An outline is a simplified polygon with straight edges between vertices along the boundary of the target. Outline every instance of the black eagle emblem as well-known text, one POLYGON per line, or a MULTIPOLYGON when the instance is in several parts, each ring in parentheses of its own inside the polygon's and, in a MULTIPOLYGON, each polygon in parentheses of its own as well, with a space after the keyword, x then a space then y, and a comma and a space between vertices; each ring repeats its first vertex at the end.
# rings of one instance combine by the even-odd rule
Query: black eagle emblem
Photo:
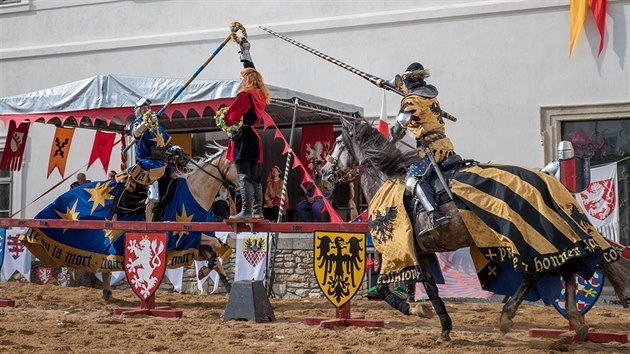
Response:
POLYGON ((368 226, 371 234, 374 240, 380 244, 384 244, 388 241, 393 239, 393 223, 397 216, 397 207, 386 207, 385 211, 385 215, 382 215, 379 210, 376 211, 376 215, 374 219, 373 219, 371 214, 368 220, 368 226))
POLYGON ((361 246, 361 240, 355 237, 351 237, 347 242, 341 237, 335 237, 334 242, 327 236, 319 237, 320 243, 318 247, 319 255, 316 259, 319 263, 318 268, 323 268, 324 272, 323 285, 328 285, 327 295, 331 296, 336 298, 337 302, 343 297, 348 297, 353 287, 357 288, 356 281, 354 275, 355 270, 360 270, 364 260, 362 256, 364 250, 361 246), (348 252, 343 252, 346 247, 348 252))

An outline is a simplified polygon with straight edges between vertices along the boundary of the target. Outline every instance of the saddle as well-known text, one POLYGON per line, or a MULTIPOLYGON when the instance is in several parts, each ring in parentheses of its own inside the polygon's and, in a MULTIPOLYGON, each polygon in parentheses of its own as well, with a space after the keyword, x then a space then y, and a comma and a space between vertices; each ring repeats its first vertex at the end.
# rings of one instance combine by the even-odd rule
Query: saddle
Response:
MULTIPOLYGON (((120 216, 124 215, 140 213, 145 213, 147 204, 148 190, 148 186, 137 184, 134 192, 130 192, 123 186, 126 182, 126 175, 116 177, 117 182, 123 184, 120 188, 113 202, 111 209, 112 215, 117 214, 120 216)), ((153 214, 153 220, 161 220, 164 214, 164 210, 172 198, 175 192, 175 183, 177 179, 171 178, 169 173, 165 173, 158 181, 158 185, 160 200, 154 205, 152 210, 153 214)))
MULTIPOLYGON (((449 196, 444 185, 440 181, 436 173, 432 173, 429 178, 425 180, 431 187, 434 192, 434 196, 440 210, 444 214, 451 217, 451 222, 427 233, 420 235, 419 230, 425 229, 424 224, 428 222, 426 212, 421 202, 413 197, 408 191, 405 191, 404 202, 406 211, 413 225, 416 243, 421 250, 425 252, 448 251, 453 250, 449 246, 437 241, 436 237, 452 228, 457 228, 463 226, 463 222, 453 200, 449 196)), ((455 154, 448 157, 439 164, 439 168, 447 182, 459 169, 478 163, 476 161, 463 159, 460 155, 455 154)), ((440 240, 445 239, 442 236, 440 240)))

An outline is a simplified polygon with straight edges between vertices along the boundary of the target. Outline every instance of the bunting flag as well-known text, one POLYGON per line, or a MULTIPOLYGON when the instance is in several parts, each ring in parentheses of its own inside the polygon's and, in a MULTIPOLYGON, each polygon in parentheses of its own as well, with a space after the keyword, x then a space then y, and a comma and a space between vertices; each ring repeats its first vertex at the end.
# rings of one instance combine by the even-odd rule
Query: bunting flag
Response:
POLYGON ((385 138, 389 139, 389 126, 387 122, 387 118, 388 118, 387 114, 386 101, 386 91, 382 89, 383 96, 382 101, 381 114, 379 120, 378 130, 385 138))
POLYGON ((0 162, 0 170, 20 171, 21 166, 30 124, 27 122, 22 122, 18 127, 13 119, 9 124, 9 129, 7 133, 7 137, 3 153, 2 159, 0 162))
POLYGON ((166 269, 164 274, 165 278, 166 276, 172 285, 173 285, 174 291, 181 293, 182 291, 183 277, 183 272, 184 268, 182 267, 177 267, 179 268, 170 269, 166 269))
POLYGON ((598 56, 600 55, 603 49, 604 41, 605 28, 607 5, 607 0, 589 0, 589 4, 599 32, 600 36, 600 43, 598 52, 598 56))
MULTIPOLYGON (((310 172, 302 163, 300 158, 295 154, 292 165, 292 169, 301 168, 302 176, 301 184, 310 183, 315 186, 315 196, 323 196, 321 192, 312 179, 310 172)), ((283 135, 278 133, 279 130, 272 118, 266 113, 262 116, 264 128, 264 130, 270 127, 276 128, 275 138, 282 139, 285 145, 284 149, 282 153, 283 155, 288 153, 289 149, 289 145, 283 135)), ((324 208, 329 213, 331 222, 344 222, 326 198, 323 198, 324 208)), ((329 152, 334 148, 334 145, 330 147, 329 152)), ((334 132, 332 139, 334 139, 334 132)), ((333 144, 334 140, 332 140, 333 144)))
POLYGON ((89 169, 92 164, 97 160, 100 159, 105 172, 108 172, 109 164, 116 134, 97 131, 95 137, 87 168, 89 169))
POLYGON ((72 141, 74 132, 74 128, 65 128, 57 127, 56 130, 51 149, 48 168, 47 179, 54 169, 58 169, 62 177, 64 176, 66 164, 72 141))
POLYGON ((6 235, 4 244, 4 254, 2 267, 0 277, 0 281, 7 282, 16 271, 20 273, 24 278, 30 281, 31 265, 32 255, 18 239, 22 235, 27 231, 23 229, 15 229, 13 230, 6 230, 6 235))
POLYGON ((579 34, 582 28, 588 12, 588 8, 590 7, 599 31, 600 37, 600 42, 598 54, 599 55, 603 49, 605 29, 605 23, 607 4, 607 0, 571 0, 570 5, 570 56, 571 56, 579 34))

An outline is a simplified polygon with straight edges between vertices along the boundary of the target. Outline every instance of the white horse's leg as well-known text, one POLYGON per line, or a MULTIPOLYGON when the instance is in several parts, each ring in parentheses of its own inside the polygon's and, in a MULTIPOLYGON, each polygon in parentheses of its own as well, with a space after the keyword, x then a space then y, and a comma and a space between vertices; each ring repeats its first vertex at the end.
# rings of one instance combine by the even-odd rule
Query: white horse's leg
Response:
POLYGON ((102 274, 103 294, 103 298, 106 302, 110 299, 112 294, 111 289, 111 273, 109 272, 103 272, 102 274))

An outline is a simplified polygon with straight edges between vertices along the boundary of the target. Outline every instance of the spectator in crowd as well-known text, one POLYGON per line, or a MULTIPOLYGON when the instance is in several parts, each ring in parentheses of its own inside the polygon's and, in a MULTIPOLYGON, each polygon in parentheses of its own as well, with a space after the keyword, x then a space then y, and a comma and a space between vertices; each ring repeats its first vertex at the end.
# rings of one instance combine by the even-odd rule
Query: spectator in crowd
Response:
MULTIPOLYGON (((265 190, 263 208, 263 214, 267 220, 273 221, 277 221, 280 207, 280 201, 283 185, 283 180, 281 176, 281 171, 278 165, 273 165, 268 177, 265 190)), ((283 210, 283 215, 286 215, 286 211, 288 207, 288 196, 286 193, 283 210)))
POLYGON ((71 184, 70 189, 73 189, 79 186, 80 186, 79 182, 75 181, 71 184))
POLYGON ((218 222, 222 222, 222 221, 230 216, 229 193, 227 189, 223 185, 219 191, 213 203, 214 221, 218 222))
MULTIPOLYGON (((313 185, 309 185, 306 191, 306 199, 297 204, 296 209, 298 216, 298 222, 306 222, 311 221, 308 216, 308 211, 311 211, 313 216, 313 221, 318 222, 322 222, 322 210, 324 206, 324 200, 319 196, 314 196, 315 189, 313 185)), ((323 176, 321 171, 323 166, 323 161, 317 159, 314 163, 314 168, 312 174, 312 178, 316 185, 328 201, 332 203, 332 196, 334 187, 332 182, 323 179, 323 176)))
POLYGON ((81 185, 92 182, 89 180, 87 180, 86 175, 83 173, 78 173, 76 179, 77 177, 77 182, 80 186, 81 185))
POLYGON ((108 179, 114 179, 117 174, 118 173, 114 170, 110 170, 112 171, 109 171, 108 175, 108 179))

